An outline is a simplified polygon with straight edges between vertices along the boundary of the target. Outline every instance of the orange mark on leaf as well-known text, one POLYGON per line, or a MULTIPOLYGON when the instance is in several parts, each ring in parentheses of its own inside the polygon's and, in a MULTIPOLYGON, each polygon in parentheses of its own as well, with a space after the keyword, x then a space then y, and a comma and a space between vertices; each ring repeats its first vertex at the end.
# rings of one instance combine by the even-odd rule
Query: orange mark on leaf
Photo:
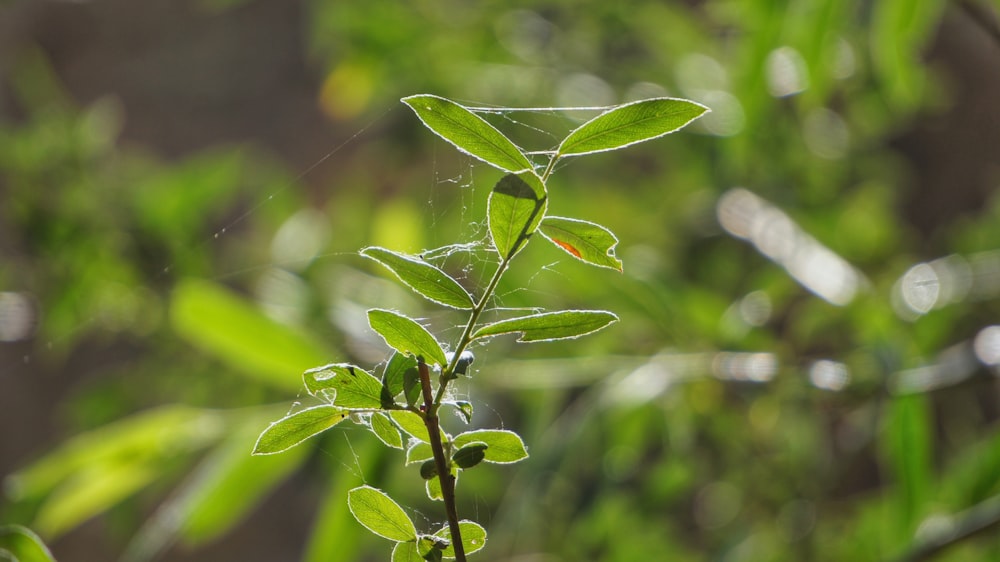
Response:
POLYGON ((581 253, 575 247, 570 244, 563 241, 556 239, 552 239, 555 243, 568 252, 578 258, 582 258, 581 253))

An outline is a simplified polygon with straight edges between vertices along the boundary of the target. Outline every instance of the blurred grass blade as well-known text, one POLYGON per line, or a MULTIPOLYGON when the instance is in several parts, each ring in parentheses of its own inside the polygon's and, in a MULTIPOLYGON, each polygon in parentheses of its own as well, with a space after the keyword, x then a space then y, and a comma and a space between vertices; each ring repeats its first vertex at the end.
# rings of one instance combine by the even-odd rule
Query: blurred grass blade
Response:
POLYGON ((166 458, 175 458, 183 453, 197 451, 217 439, 225 429, 222 416, 218 411, 202 410, 180 406, 165 406, 125 418, 103 427, 77 435, 56 448, 34 463, 8 477, 4 482, 4 488, 14 499, 35 500, 51 491, 64 481, 73 477, 90 466, 112 464, 122 459, 139 460, 150 459, 157 463, 166 458))
POLYGON ((348 455, 352 456, 360 474, 367 474, 386 464, 389 451, 375 440, 367 439, 356 441, 351 445, 346 439, 341 440, 331 440, 325 448, 329 454, 320 460, 325 463, 324 470, 333 477, 327 478, 325 484, 327 488, 321 500, 318 512, 313 520, 311 533, 301 562, 323 562, 350 561, 363 559, 360 545, 368 543, 368 537, 363 533, 358 532, 357 525, 349 510, 344 509, 344 499, 353 485, 352 478, 336 477, 341 469, 340 459, 348 455))
MULTIPOLYGON (((463 520, 459 522, 459 526, 465 553, 471 554, 485 547, 487 534, 485 529, 475 522, 468 520, 463 520)), ((435 533, 435 536, 451 541, 450 528, 446 525, 442 529, 435 533)), ((454 546, 449 546, 443 550, 442 554, 446 558, 455 558, 454 546)))
POLYGON ((887 416, 887 423, 884 429, 884 449, 894 475, 897 516, 893 519, 898 527, 894 530, 898 539, 908 538, 915 530, 924 513, 932 486, 932 466, 931 448, 932 438, 930 412, 926 394, 911 394, 895 398, 891 404, 887 416))
POLYGON ((373 309, 368 311, 369 324, 373 330, 379 334, 389 346, 402 353, 411 354, 415 356, 421 356, 429 363, 437 364, 443 367, 447 362, 444 352, 439 342, 421 325, 414 320, 395 312, 381 309, 373 309))
POLYGON ((709 110, 703 105, 687 100, 671 98, 653 98, 621 105, 607 111, 578 127, 565 138, 557 149, 557 157, 581 155, 618 149, 633 144, 657 138, 680 129, 709 110))
POLYGON ((532 164, 518 147, 489 123, 462 106, 447 99, 431 95, 414 95, 400 100, 411 107, 421 121, 432 131, 462 151, 502 170, 514 173, 532 169, 532 164))
POLYGON ((381 405, 382 383, 368 372, 356 366, 345 363, 336 363, 310 369, 303 373, 303 379, 306 389, 311 395, 332 401, 334 405, 344 408, 365 409, 378 409, 381 405))
POLYGON ((458 309, 471 309, 474 305, 471 295, 453 278, 438 268, 418 258, 398 253, 379 247, 369 247, 360 251, 361 255, 377 261, 387 268, 405 284, 419 294, 432 301, 442 305, 458 309))
POLYGON ((549 216, 544 218, 539 227, 539 231, 544 237, 575 258, 590 264, 622 272, 622 262, 615 255, 614 250, 618 243, 617 237, 609 230, 595 223, 576 219, 549 216))
POLYGON ((511 431, 503 430, 484 430, 467 431, 454 437, 453 446, 459 449, 471 443, 479 442, 487 444, 484 460, 491 463, 504 464, 514 463, 529 457, 525 446, 519 435, 511 431))
POLYGON ((575 338, 592 333, 618 321, 618 317, 613 313, 605 311, 591 311, 571 310, 536 314, 501 321, 483 326, 473 333, 473 339, 512 333, 521 333, 517 341, 522 342, 548 341, 575 338))
POLYGON ((233 367, 266 383, 291 391, 300 390, 300 384, 296 374, 316 365, 328 362, 329 355, 322 345, 304 334, 270 319, 250 303, 219 285, 204 280, 186 280, 179 283, 174 291, 170 307, 170 317, 175 330, 194 345, 224 361, 233 367))
POLYGON ((374 533, 387 539, 401 542, 415 540, 417 536, 416 530, 412 522, 400 506, 381 490, 368 486, 363 486, 351 490, 348 494, 348 506, 357 521, 374 533))
POLYGON ((496 185, 489 196, 487 212, 489 227, 494 246, 502 258, 508 259, 520 251, 544 217, 547 201, 544 186, 534 173, 528 173, 521 176, 510 174, 503 177, 496 185))
POLYGON ((274 416, 272 407, 233 419, 233 427, 238 430, 229 436, 205 457, 181 485, 171 498, 164 502, 131 542, 123 558, 123 562, 144 562, 153 559, 165 550, 179 537, 188 545, 197 546, 217 538, 239 524, 260 502, 264 496, 278 485, 299 466, 308 453, 307 448, 298 448, 281 455, 255 456, 247 454, 257 438, 256 428, 265 420, 274 416))
POLYGON ((267 455, 279 453, 295 446, 343 421, 349 415, 345 410, 331 405, 321 405, 294 413, 272 423, 261 433, 253 449, 253 455, 267 455))
POLYGON ((39 536, 29 529, 19 525, 2 525, 0 529, 0 554, 9 553, 12 560, 19 562, 56 562, 51 553, 39 536))
POLYGON ((54 490, 39 509, 34 525, 44 536, 55 538, 87 520, 105 511, 157 479, 168 468, 165 463, 149 459, 141 460, 117 459, 112 462, 90 464, 87 468, 80 470, 54 490))

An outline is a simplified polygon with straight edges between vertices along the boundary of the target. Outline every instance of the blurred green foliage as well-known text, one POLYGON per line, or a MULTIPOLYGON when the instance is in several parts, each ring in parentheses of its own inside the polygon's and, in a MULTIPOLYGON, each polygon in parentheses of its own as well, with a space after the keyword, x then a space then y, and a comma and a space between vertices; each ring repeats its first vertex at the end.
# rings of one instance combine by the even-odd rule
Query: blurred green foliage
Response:
MULTIPOLYGON (((471 285, 464 268, 486 259, 483 210, 488 189, 499 176, 435 141, 396 101, 425 91, 487 107, 605 105, 651 95, 674 94, 700 101, 714 110, 687 135, 567 165, 551 182, 557 214, 595 220, 617 232, 625 273, 591 270, 542 245, 531 245, 499 293, 500 307, 601 305, 623 321, 584 344, 523 347, 501 340, 475 363, 467 393, 484 425, 516 428, 532 451, 529 463, 465 477, 460 510, 478 513, 491 532, 480 559, 609 560, 890 560, 985 520, 993 529, 944 551, 938 560, 987 560, 1000 549, 997 533, 1000 455, 995 382, 998 248, 1000 199, 935 225, 915 224, 905 212, 913 165, 890 148, 896 134, 955 103, 946 76, 934 73, 921 59, 938 24, 960 4, 934 1, 716 0, 694 3, 332 2, 304 2, 304 57, 323 75, 314 101, 330 121, 316 125, 361 134, 331 157, 332 173, 300 176, 259 146, 220 146, 171 161, 119 138, 126 115, 112 97, 77 107, 39 51, 25 50, 8 82, 21 117, 0 123, 0 290, 28 294, 39 310, 29 368, 72 374, 77 357, 105 354, 104 368, 62 391, 53 415, 68 427, 65 439, 6 478, 0 520, 30 525, 59 553, 61 536, 94 515, 106 513, 126 560, 149 560, 180 542, 170 560, 230 533, 293 472, 302 473, 316 496, 314 529, 297 551, 309 562, 372 559, 381 550, 342 508, 348 490, 377 474, 387 489, 411 475, 369 435, 329 433, 312 451, 262 458, 249 456, 255 436, 296 395, 302 369, 333 360, 378 361, 383 351, 362 316, 371 305, 426 316, 437 328, 454 329, 455 319, 429 310, 354 252, 371 244, 424 254, 471 285), (827 300, 796 271, 795 252, 826 256, 818 246, 843 260, 829 272, 855 272, 854 284, 827 300), (721 205, 740 185, 772 219, 762 222, 721 205), (732 224, 764 229, 736 236, 732 224), (457 238, 470 246, 439 249, 457 238)), ((570 131, 583 114, 502 112, 490 118, 524 146, 544 151, 555 141, 537 129, 570 131)), ((207 2, 205 17, 223 17, 251 2, 207 2)), ((427 505, 418 493, 400 503, 427 505)))

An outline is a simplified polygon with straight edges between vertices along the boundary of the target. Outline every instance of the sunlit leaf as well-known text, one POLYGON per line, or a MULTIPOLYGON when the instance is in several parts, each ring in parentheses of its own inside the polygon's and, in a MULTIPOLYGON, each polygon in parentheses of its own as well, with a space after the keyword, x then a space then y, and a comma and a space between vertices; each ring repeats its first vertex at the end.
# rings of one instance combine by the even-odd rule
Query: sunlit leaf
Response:
MULTIPOLYGON (((405 410, 393 410, 388 413, 390 418, 406 433, 422 442, 429 443, 429 435, 423 418, 419 415, 411 411, 405 410)), ((443 441, 447 441, 448 435, 441 429, 440 434, 443 441)))
MULTIPOLYGON (((433 478, 425 481, 425 490, 428 498, 434 501, 443 501, 443 496, 441 488, 441 483, 439 478, 433 478)), ((459 474, 460 472, 457 467, 452 466, 452 475, 457 486, 459 474)))
POLYGON ((391 562, 425 562, 424 558, 419 554, 416 542, 414 541, 408 541, 404 542, 398 542, 393 549, 391 557, 391 562))
POLYGON ((402 438, 398 430, 392 423, 384 413, 378 412, 371 415, 370 426, 374 434, 384 443, 390 447, 402 450, 403 446, 402 438))
POLYGON ((429 443, 419 441, 413 441, 413 444, 407 449, 405 465, 409 465, 419 462, 423 462, 433 458, 433 451, 429 443))
POLYGON ((394 397, 404 390, 405 373, 410 370, 415 376, 417 372, 417 363, 416 359, 406 354, 400 353, 394 353, 386 365, 383 375, 383 383, 391 394, 394 397))
POLYGON ((40 538, 31 530, 19 525, 2 525, 0 529, 0 553, 8 552, 14 561, 21 562, 56 562, 49 549, 40 538))
POLYGON ((474 332, 473 339, 512 333, 520 333, 519 342, 534 342, 576 338, 599 330, 617 321, 618 317, 613 313, 605 311, 587 311, 574 310, 542 313, 500 321, 483 326, 474 332))
POLYGON ((680 129, 709 110, 706 106, 688 100, 671 98, 652 98, 617 106, 588 121, 570 133, 562 142, 557 150, 558 156, 572 156, 612 150, 659 137, 680 129))
POLYGON ((407 97, 401 100, 409 106, 429 129, 464 152, 498 168, 510 172, 519 172, 531 169, 532 164, 518 147, 489 123, 460 105, 441 97, 430 95, 416 95, 407 97))
POLYGON ((502 258, 510 258, 522 248, 544 217, 547 204, 547 198, 541 181, 533 172, 519 175, 508 174, 499 181, 490 194, 488 204, 488 223, 494 246, 502 258))
POLYGON ((412 522, 401 507, 387 495, 378 489, 368 486, 362 486, 351 490, 348 494, 348 506, 357 521, 374 533, 387 539, 401 542, 415 540, 417 536, 416 530, 412 522))
POLYGON ((310 369, 303 373, 303 381, 307 390, 311 395, 330 400, 333 404, 344 408, 367 409, 376 409, 382 407, 382 384, 378 379, 359 367, 345 363, 336 363, 310 369))
POLYGON ((467 431, 454 437, 453 443, 455 447, 461 448, 474 443, 482 443, 486 445, 484 461, 493 463, 504 464, 517 462, 528 457, 525 446, 519 435, 511 431, 503 430, 484 430, 467 431))
POLYGON ((385 341, 389 346, 401 353, 410 354, 414 356, 421 356, 429 363, 437 364, 443 367, 446 363, 445 354, 440 344, 425 328, 414 320, 395 312, 381 309, 373 309, 368 311, 369 324, 385 341))
POLYGON ((219 285, 203 280, 186 280, 179 282, 173 293, 170 306, 170 316, 174 329, 193 345, 223 360, 243 373, 253 376, 264 382, 292 391, 300 390, 300 383, 294 375, 308 368, 328 361, 329 354, 325 348, 309 336, 271 319, 247 301, 219 285))
POLYGON ((471 403, 467 401, 456 401, 452 402, 446 401, 443 404, 454 406, 456 412, 459 416, 466 424, 471 423, 473 412, 473 407, 471 403))
MULTIPOLYGON (((475 522, 467 520, 463 520, 459 522, 459 530, 461 534, 463 548, 466 555, 471 554, 483 548, 486 544, 487 534, 484 528, 475 522)), ((450 528, 446 525, 434 535, 451 541, 450 528)), ((455 558, 455 554, 453 546, 449 546, 442 551, 445 558, 455 558)))
POLYGON ((406 410, 394 410, 387 413, 394 420, 404 432, 424 442, 428 442, 428 434, 424 420, 421 416, 413 412, 406 410))
POLYGON ((386 267, 405 284, 421 295, 436 303, 458 309, 471 309, 474 305, 471 295, 454 279, 438 268, 418 258, 398 253, 379 247, 369 247, 361 250, 361 255, 377 261, 386 267))
POLYGON ((263 455, 279 453, 297 445, 311 437, 323 432, 344 420, 349 415, 345 410, 331 405, 321 405, 294 413, 272 423, 261 433, 253 450, 253 455, 263 455))
POLYGON ((539 226, 539 232, 557 246, 579 260, 598 266, 622 272, 622 262, 615 255, 614 250, 619 241, 613 233, 598 224, 581 220, 560 217, 546 216, 539 226))

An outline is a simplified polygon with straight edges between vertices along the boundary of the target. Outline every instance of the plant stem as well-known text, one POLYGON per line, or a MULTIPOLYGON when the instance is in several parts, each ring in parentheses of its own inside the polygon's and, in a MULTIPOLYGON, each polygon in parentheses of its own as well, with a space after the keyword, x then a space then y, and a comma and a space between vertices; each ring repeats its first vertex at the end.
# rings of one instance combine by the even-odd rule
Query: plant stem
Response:
MULTIPOLYGON (((436 402, 432 396, 429 369, 421 357, 418 361, 418 368, 425 405, 425 412, 424 421, 427 429, 441 488, 442 497, 447 515, 452 544, 457 562, 467 562, 462 541, 454 493, 455 485, 455 480, 446 457, 441 437, 437 412, 440 400, 436 402)), ((446 382, 442 382, 440 388, 444 388, 446 382)))
MULTIPOLYGON (((452 360, 442 369, 437 391, 433 398, 429 377, 429 369, 422 359, 418 362, 419 371, 425 404, 425 420, 442 490, 442 498, 445 504, 448 522, 457 562, 465 562, 465 555, 462 543, 454 495, 455 479, 451 472, 440 437, 438 412, 449 382, 456 377, 454 373, 462 354, 471 342, 474 329, 514 256, 523 244, 527 243, 528 233, 522 231, 521 235, 508 255, 504 255, 480 298, 475 304, 464 329, 453 352, 452 360)), ((554 155, 540 178, 544 186, 545 181, 552 172, 560 155, 554 155)), ((530 218, 524 229, 526 229, 531 222, 530 218)), ((542 206, 535 206, 537 212, 542 206)))

